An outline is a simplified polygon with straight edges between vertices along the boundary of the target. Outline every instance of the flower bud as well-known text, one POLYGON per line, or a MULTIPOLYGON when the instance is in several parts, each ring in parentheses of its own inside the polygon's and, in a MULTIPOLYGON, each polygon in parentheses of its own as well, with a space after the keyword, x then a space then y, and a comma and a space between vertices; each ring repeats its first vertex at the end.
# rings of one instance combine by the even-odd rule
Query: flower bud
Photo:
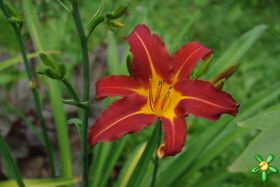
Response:
POLYGON ((236 71, 238 68, 240 64, 236 64, 234 65, 233 65, 228 68, 224 71, 219 74, 214 78, 210 81, 213 83, 215 83, 223 79, 227 79, 233 75, 236 71))
POLYGON ((44 64, 45 65, 48 67, 55 69, 56 67, 56 66, 55 62, 51 59, 44 53, 40 52, 42 53, 39 53, 39 56, 42 61, 44 64))
POLYGON ((61 79, 61 76, 54 70, 50 68, 46 68, 48 69, 45 69, 45 76, 46 74, 49 78, 54 79, 61 79))
POLYGON ((131 55, 128 55, 126 59, 126 63, 127 69, 130 75, 133 75, 133 70, 132 72, 133 64, 133 59, 131 55))
POLYGON ((125 14, 127 10, 127 6, 120 6, 120 7, 113 11, 114 12, 108 13, 107 12, 106 17, 111 20, 114 19, 115 19, 119 18, 125 14))

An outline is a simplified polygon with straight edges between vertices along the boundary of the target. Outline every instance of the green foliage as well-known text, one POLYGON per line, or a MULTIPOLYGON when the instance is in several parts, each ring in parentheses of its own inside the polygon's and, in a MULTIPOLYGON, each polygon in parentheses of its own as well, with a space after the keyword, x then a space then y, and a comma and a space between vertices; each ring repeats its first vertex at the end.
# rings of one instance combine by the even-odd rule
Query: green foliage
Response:
MULTIPOLYGON (((206 186, 233 187, 261 186, 259 178, 250 175, 250 169, 256 165, 254 155, 258 153, 265 156, 271 153, 275 154, 275 165, 280 169, 278 156, 279 138, 279 112, 277 106, 272 109, 266 110, 272 103, 279 103, 279 72, 280 46, 276 41, 280 41, 279 4, 275 1, 264 2, 255 0, 245 1, 208 1, 204 0, 194 1, 177 0, 167 1, 152 0, 134 1, 127 0, 113 1, 96 1, 86 0, 80 1, 80 11, 85 28, 88 39, 89 52, 91 57, 96 57, 91 73, 95 79, 95 67, 105 66, 105 74, 102 70, 101 75, 128 74, 125 60, 129 54, 129 49, 123 38, 139 23, 147 23, 153 31, 162 36, 172 55, 182 45, 189 41, 197 40, 214 51, 214 56, 211 63, 206 69, 204 61, 200 63, 200 68, 195 69, 194 76, 210 79, 236 63, 240 63, 240 66, 234 75, 224 82, 224 89, 231 93, 240 104, 240 111, 237 117, 233 118, 224 115, 219 122, 213 123, 198 119, 188 119, 188 137, 185 148, 182 153, 174 157, 162 159, 160 163, 156 186, 164 187, 169 186, 206 186), (99 59, 99 54, 92 52, 99 49, 106 54, 106 63, 99 59), (107 30, 123 24, 124 26, 114 32, 107 30), (100 27, 96 28, 97 24, 105 22, 100 27), (124 5, 129 9, 118 9, 124 5), (240 172, 235 174, 230 172, 240 172)), ((77 74, 76 70, 81 64, 78 39, 71 16, 71 2, 62 0, 52 1, 35 1, 25 0, 13 3, 24 21, 23 31, 26 43, 26 48, 36 50, 28 56, 34 60, 38 55, 37 51, 48 49, 62 51, 60 58, 65 66, 60 68, 56 65, 43 60, 48 68, 43 71, 51 77, 60 78, 59 71, 68 68, 66 77, 72 80, 76 79, 77 74)), ((153 170, 153 163, 150 158, 156 149, 151 144, 147 144, 147 140, 151 137, 153 128, 148 128, 137 135, 129 136, 112 143, 103 143, 96 146, 92 151, 93 155, 89 173, 92 187, 98 187, 113 186, 117 187, 132 186, 150 186, 153 170)), ((82 123, 79 118, 72 118, 66 122, 62 101, 62 92, 56 80, 44 80, 40 86, 44 88, 44 81, 48 84, 48 97, 44 98, 45 103, 50 101, 55 121, 62 164, 61 173, 63 177, 72 177, 72 164, 66 124, 75 124, 79 130, 82 123)), ((0 68, 1 72, 0 79, 1 88, 5 92, 17 82, 27 77, 21 73, 17 75, 19 58, 12 58, 18 51, 13 34, 2 14, 0 14, 0 51, 0 68)), ((266 186, 275 186, 280 184, 275 176, 266 186)), ((92 103, 93 111, 97 110, 97 100, 92 103)), ((8 181, 7 185, 16 185, 15 181, 8 181)), ((114 101, 107 99, 105 106, 114 101)), ((70 182, 59 185, 74 184, 70 182)), ((24 180, 29 187, 28 180, 24 180)))

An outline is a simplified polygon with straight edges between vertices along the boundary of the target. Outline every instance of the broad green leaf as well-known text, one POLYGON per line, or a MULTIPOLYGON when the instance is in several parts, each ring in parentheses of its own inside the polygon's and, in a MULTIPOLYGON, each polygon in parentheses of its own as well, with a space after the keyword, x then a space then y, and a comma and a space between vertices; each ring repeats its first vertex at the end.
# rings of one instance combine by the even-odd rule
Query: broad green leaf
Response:
MULTIPOLYGON (((76 184, 80 181, 79 178, 75 177, 77 178, 64 179, 66 178, 53 178, 43 179, 25 179, 23 180, 26 187, 59 187, 72 184, 76 184)), ((3 187, 18 187, 16 182, 14 181, 16 180, 9 180, 1 182, 0 181, 0 186, 3 187)))
POLYGON ((265 30, 268 27, 265 25, 257 25, 252 29, 241 36, 238 40, 234 42, 231 46, 218 60, 213 63, 209 70, 207 74, 207 77, 213 78, 214 76, 223 71, 227 68, 237 63, 239 63, 239 61, 244 54, 249 50, 265 30))
POLYGON ((275 155, 275 160, 270 163, 273 166, 277 166, 275 167, 280 168, 280 161, 279 157, 280 153, 280 149, 278 148, 280 143, 280 139, 279 135, 280 129, 279 121, 278 125, 275 125, 267 129, 262 132, 253 140, 252 140, 248 146, 243 152, 233 163, 228 169, 232 172, 246 172, 246 173, 259 164, 254 158, 256 154, 260 154, 265 159, 271 154, 275 155))
MULTIPOLYGON (((5 70, 5 69, 17 64, 21 62, 22 61, 23 61, 22 57, 20 56, 16 57, 14 57, 1 62, 0 63, 0 71, 5 70)), ((38 52, 34 53, 32 53, 28 54, 28 58, 30 59, 38 57, 40 53, 38 52)), ((58 51, 45 51, 42 53, 49 54, 57 54, 60 52, 58 51)))
POLYGON ((280 108, 279 110, 262 113, 246 120, 241 122, 237 123, 238 126, 247 128, 254 129, 264 130, 270 128, 270 127, 278 124, 279 126, 280 118, 280 108))
MULTIPOLYGON (((255 116, 240 123, 247 128, 260 129, 262 130, 258 136, 252 141, 238 158, 234 162, 229 168, 230 171, 235 172, 244 172, 253 167, 257 164, 254 158, 255 154, 260 154, 266 160, 270 153, 275 156, 276 159, 270 163, 280 168, 280 159, 277 159, 278 155, 280 155, 280 149, 278 149, 280 142, 280 138, 279 134, 280 130, 280 110, 273 111, 255 116)), ((269 161, 272 159, 271 155, 269 161)))

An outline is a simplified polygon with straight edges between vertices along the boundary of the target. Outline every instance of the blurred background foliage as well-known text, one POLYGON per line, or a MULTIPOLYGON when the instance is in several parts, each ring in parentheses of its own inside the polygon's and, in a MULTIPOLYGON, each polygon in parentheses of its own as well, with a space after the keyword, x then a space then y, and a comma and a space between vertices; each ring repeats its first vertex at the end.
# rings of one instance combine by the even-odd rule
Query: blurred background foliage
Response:
MULTIPOLYGON (((128 45, 124 39, 138 23, 146 23, 153 31, 161 36, 172 53, 181 45, 189 41, 197 40, 214 51, 213 61, 217 60, 241 35, 260 24, 267 26, 263 33, 237 63, 242 64, 232 78, 226 81, 225 90, 231 93, 239 103, 245 103, 258 94, 267 90, 277 91, 277 87, 270 89, 279 83, 280 77, 280 14, 280 2, 272 0, 222 0, 168 0, 164 1, 158 0, 143 0, 139 1, 125 0, 105 0, 104 12, 114 9, 123 4, 128 5, 128 13, 121 20, 125 26, 113 32, 109 30, 108 25, 103 24, 99 26, 89 41, 90 58, 93 65, 91 73, 92 106, 90 123, 92 123, 103 107, 102 102, 94 101, 94 82, 102 76, 110 74, 126 73, 125 59, 128 52, 128 45)), ((77 36, 70 14, 69 16, 55 0, 33 0, 33 5, 37 13, 40 24, 45 36, 42 40, 44 41, 46 50, 57 50, 61 51, 60 59, 66 64, 68 71, 67 76, 75 85, 76 89, 81 90, 80 81, 81 81, 79 69, 81 53, 77 36)), ((231 174, 227 169, 244 150, 247 145, 258 135, 258 130, 248 131, 245 135, 236 136, 227 147, 188 179, 187 186, 202 186, 237 187, 262 186, 259 175, 251 175, 250 170, 231 174), (209 183, 204 182, 204 176, 209 177, 209 183), (211 176, 216 180, 211 181, 211 176), (219 171, 219 175, 215 173, 219 171)), ((7 126, 0 128, 7 135, 11 127, 10 123, 15 121, 19 118, 7 120, 8 111, 2 108, 8 103, 17 107, 25 113, 32 108, 31 101, 26 102, 26 98, 30 97, 24 83, 25 75, 22 65, 18 64, 5 69, 0 74, 0 101, 3 105, 1 107, 1 122, 7 126), (14 92, 19 90, 24 96, 17 97, 14 92)), ((11 28, 1 13, 0 16, 0 62, 19 55, 17 44, 11 28)), ((151 133, 150 129, 146 129, 138 135, 129 135, 123 153, 118 161, 113 173, 109 177, 108 185, 112 186, 113 182, 131 153, 137 153, 136 146, 148 138, 151 133)), ((186 149, 195 136, 199 135, 214 124, 200 119, 189 118, 189 132, 186 149)), ((97 0, 80 0, 82 16, 86 23, 98 8, 101 1, 97 0)), ((264 109, 280 101, 278 93, 246 118, 262 113, 264 109)), ((26 45, 28 52, 36 52, 36 48, 32 44, 31 38, 26 26, 23 26, 26 45)), ((40 86, 45 102, 45 111, 48 111, 48 101, 44 79, 40 86)), ((279 176, 275 177, 265 186, 280 186, 279 176)), ((13 0, 14 5, 24 14, 21 0, 13 0)), ((80 150, 74 148, 77 143, 73 137, 75 133, 70 133, 72 137, 71 141, 74 154, 80 150)), ((49 117, 49 129, 53 129, 51 114, 46 113, 49 117)), ((73 116, 73 109, 66 108, 67 116, 73 116)), ((271 92, 259 97, 258 101, 265 100, 271 92)), ((280 155, 275 155, 276 159, 280 160, 280 155)), ((37 61, 32 61, 35 68, 37 61)), ((79 166, 78 160, 74 165, 79 166)))

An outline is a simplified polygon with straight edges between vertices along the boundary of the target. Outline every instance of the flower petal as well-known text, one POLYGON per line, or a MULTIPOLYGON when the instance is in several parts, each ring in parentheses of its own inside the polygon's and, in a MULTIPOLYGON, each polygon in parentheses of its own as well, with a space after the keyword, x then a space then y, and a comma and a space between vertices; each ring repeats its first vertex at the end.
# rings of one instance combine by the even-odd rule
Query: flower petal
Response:
POLYGON ((96 82, 96 98, 101 99, 107 96, 111 97, 118 96, 127 96, 137 92, 135 91, 140 88, 143 87, 146 85, 143 83, 141 83, 132 77, 131 77, 124 75, 114 75, 116 76, 112 76, 106 77, 101 79, 96 82))
POLYGON ((132 32, 127 38, 128 42, 130 46, 130 50, 133 55, 133 75, 142 79, 143 80, 147 81, 153 76, 159 76, 167 81, 171 80, 170 79, 170 74, 172 67, 171 59, 170 55, 168 51, 165 47, 164 43, 158 35, 152 34, 147 26, 143 25, 137 25, 135 29, 132 32))
POLYGON ((273 166, 269 166, 269 170, 273 173, 278 173, 279 172, 277 168, 273 166))
POLYGON ((263 182, 267 181, 268 176, 266 171, 263 171, 261 175, 262 180, 263 182))
POLYGON ((181 152, 182 148, 184 145, 186 137, 186 131, 187 127, 186 122, 183 116, 177 116, 173 119, 169 119, 162 117, 161 118, 163 130, 165 135, 164 134, 165 151, 164 155, 167 156, 169 156, 177 154, 179 152, 181 152))
POLYGON ((260 164, 263 160, 263 159, 261 155, 257 154, 255 156, 256 162, 257 160, 260 164))
POLYGON ((253 168, 250 170, 254 173, 258 172, 260 169, 260 167, 258 166, 253 168))
POLYGON ((266 162, 269 163, 273 161, 274 157, 274 155, 270 154, 267 159, 266 162))
POLYGON ((238 111, 238 106, 230 95, 213 87, 209 82, 198 80, 184 80, 174 85, 174 89, 180 92, 184 96, 177 107, 176 110, 181 113, 185 115, 190 113, 198 117, 202 117, 211 120, 215 120, 219 119, 220 115, 224 113, 227 113, 235 116, 238 111))
POLYGON ((177 82, 178 80, 189 79, 190 74, 191 72, 194 68, 197 63, 202 59, 206 59, 212 54, 211 50, 205 47, 198 42, 190 42, 180 48, 174 55, 173 59, 175 76, 175 81, 177 82))
POLYGON ((145 104, 147 99, 145 97, 138 95, 135 94, 128 96, 118 100, 111 104, 106 110, 102 112, 100 116, 92 126, 89 131, 89 135, 88 140, 90 145, 94 145, 99 142, 110 141, 115 140, 128 133, 132 133, 136 132, 140 130, 146 126, 151 124, 155 121, 157 117, 153 115, 146 115, 139 111, 144 104, 145 104))

